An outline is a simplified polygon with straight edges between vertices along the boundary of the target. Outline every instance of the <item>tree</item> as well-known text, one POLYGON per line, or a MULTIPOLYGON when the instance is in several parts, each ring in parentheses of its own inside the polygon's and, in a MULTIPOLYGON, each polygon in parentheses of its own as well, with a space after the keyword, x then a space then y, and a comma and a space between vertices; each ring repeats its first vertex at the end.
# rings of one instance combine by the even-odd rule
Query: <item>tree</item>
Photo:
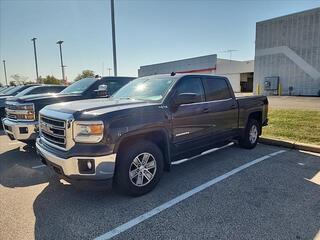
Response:
POLYGON ((13 78, 15 83, 18 84, 24 84, 28 78, 28 77, 18 75, 20 74, 15 74, 10 76, 12 78, 13 78))
POLYGON ((50 75, 52 76, 48 75, 44 78, 43 79, 40 75, 39 79, 41 83, 46 84, 54 84, 59 85, 63 83, 63 81, 56 78, 52 75, 50 75))
POLYGON ((75 79, 74 81, 77 81, 84 78, 90 77, 94 77, 95 75, 94 76, 94 71, 90 70, 83 70, 81 74, 78 74, 78 75, 75 79))

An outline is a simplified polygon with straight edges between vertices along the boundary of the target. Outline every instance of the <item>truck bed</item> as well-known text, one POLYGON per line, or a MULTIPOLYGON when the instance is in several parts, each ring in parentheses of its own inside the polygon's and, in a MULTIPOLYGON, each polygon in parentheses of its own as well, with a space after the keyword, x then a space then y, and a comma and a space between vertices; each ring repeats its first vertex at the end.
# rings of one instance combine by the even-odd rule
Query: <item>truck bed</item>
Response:
POLYGON ((245 96, 243 97, 236 97, 237 103, 238 101, 239 113, 239 126, 240 128, 244 128, 247 120, 247 118, 252 112, 261 111, 262 108, 262 112, 261 121, 263 125, 266 125, 267 123, 268 101, 268 100, 266 96, 245 96))

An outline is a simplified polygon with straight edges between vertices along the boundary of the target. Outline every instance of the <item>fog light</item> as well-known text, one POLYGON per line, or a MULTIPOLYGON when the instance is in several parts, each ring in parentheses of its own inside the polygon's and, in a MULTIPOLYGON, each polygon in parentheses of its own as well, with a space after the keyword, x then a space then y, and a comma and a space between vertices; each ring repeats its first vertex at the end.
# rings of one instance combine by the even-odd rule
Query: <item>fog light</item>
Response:
POLYGON ((95 164, 94 159, 78 159, 78 163, 79 173, 82 174, 94 174, 95 172, 95 164))
POLYGON ((92 165, 91 161, 87 161, 87 166, 90 171, 92 169, 92 165))

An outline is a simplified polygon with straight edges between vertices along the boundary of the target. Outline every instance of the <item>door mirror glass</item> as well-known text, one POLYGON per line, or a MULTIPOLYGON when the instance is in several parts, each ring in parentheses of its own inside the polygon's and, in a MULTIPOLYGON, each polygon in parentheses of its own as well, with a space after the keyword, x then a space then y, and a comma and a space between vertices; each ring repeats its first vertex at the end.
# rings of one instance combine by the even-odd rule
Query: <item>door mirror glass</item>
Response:
POLYGON ((194 93, 182 93, 178 95, 177 95, 174 101, 176 106, 179 106, 183 104, 188 104, 192 103, 199 102, 200 99, 201 101, 201 97, 198 95, 194 93))
POLYGON ((102 84, 104 85, 99 85, 97 90, 95 90, 96 96, 99 97, 108 97, 107 85, 102 84))

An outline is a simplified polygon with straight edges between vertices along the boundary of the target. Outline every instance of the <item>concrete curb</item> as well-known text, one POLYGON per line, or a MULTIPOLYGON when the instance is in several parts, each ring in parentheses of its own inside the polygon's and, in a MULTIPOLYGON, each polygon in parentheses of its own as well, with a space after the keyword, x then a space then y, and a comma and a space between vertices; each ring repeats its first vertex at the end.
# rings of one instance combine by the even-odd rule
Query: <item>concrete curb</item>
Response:
POLYGON ((261 137, 260 139, 259 137, 259 142, 265 144, 271 145, 284 147, 288 148, 301 150, 313 152, 320 153, 320 146, 318 145, 308 144, 297 142, 292 141, 288 140, 282 140, 269 138, 261 137))

